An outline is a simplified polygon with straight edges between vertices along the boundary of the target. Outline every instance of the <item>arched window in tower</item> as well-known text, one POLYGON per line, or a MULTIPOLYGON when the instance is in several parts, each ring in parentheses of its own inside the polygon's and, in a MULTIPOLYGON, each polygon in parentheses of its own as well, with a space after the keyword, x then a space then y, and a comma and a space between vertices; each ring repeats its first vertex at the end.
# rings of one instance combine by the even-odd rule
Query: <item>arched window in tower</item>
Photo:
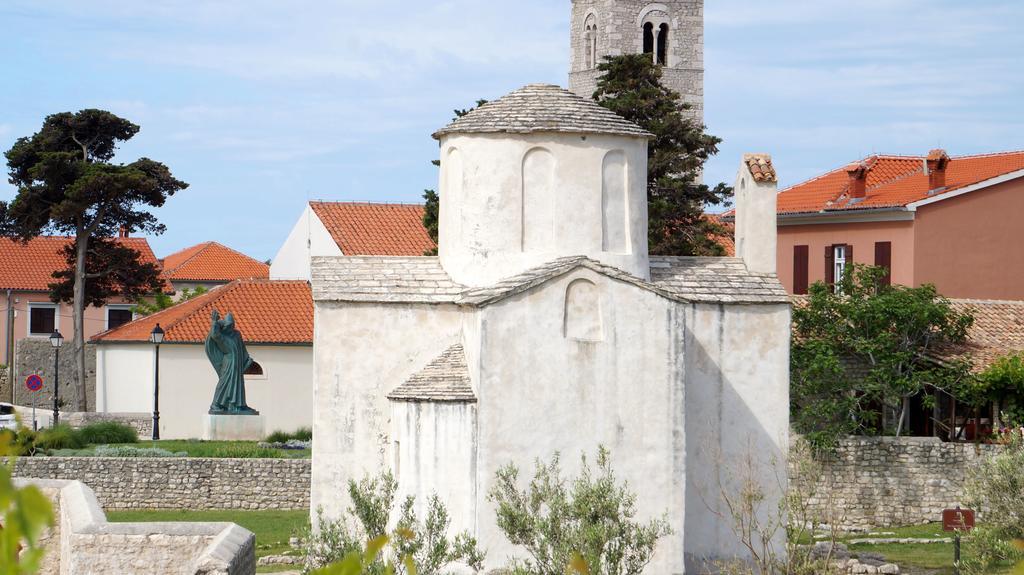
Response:
POLYGON ((619 254, 630 254, 628 232, 629 228, 628 223, 627 190, 628 190, 626 157, 623 151, 617 150, 608 153, 604 158, 602 172, 602 251, 619 254))
POLYGON ((660 65, 668 65, 668 59, 669 27, 667 23, 663 23, 658 27, 657 48, 657 56, 656 63, 660 65))
POLYGON ((528 151, 524 157, 522 165, 522 251, 543 251, 551 249, 554 238, 555 210, 554 170, 555 166, 555 158, 547 149, 537 147, 528 151))
POLYGON ((597 65, 597 37, 598 31, 596 17, 594 14, 589 14, 586 19, 584 29, 584 59, 586 69, 594 69, 597 65))
POLYGON ((600 295, 598 287, 592 282, 586 279, 576 279, 569 284, 566 290, 564 310, 564 335, 568 338, 583 341, 602 341, 603 335, 600 295))
POLYGON ((655 50, 654 23, 648 22, 643 25, 643 54, 653 54, 655 50))

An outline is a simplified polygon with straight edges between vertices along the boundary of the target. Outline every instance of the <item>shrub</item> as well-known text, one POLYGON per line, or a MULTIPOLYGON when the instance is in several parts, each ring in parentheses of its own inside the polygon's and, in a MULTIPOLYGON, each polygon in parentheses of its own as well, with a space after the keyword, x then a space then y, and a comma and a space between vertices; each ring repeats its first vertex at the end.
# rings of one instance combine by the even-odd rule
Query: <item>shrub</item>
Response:
POLYGON ((264 439, 268 443, 283 443, 290 439, 292 435, 281 430, 276 430, 269 435, 264 439))
POLYGON ((65 425, 58 425, 58 426, 42 430, 35 436, 35 449, 40 450, 63 449, 79 449, 85 446, 75 430, 65 425))
POLYGON ((118 422, 110 421, 104 421, 91 424, 83 427, 76 432, 82 443, 87 444, 104 444, 137 443, 139 438, 137 432, 133 427, 118 422))
POLYGON ((265 442, 270 443, 277 443, 282 444, 288 442, 289 440, 308 441, 312 441, 312 430, 308 427, 301 427, 291 433, 285 432, 281 430, 276 430, 266 437, 265 442))
POLYGON ((967 503, 977 509, 984 510, 984 525, 974 530, 966 541, 961 570, 968 575, 991 573, 995 567, 1024 559, 1024 551, 1010 543, 1015 539, 1024 539, 1024 442, 1017 438, 1005 450, 972 469, 966 485, 967 503))
POLYGON ((15 458, 18 454, 15 435, 11 430, 0 430, 0 526, 0 573, 9 574, 28 574, 37 572, 41 564, 45 550, 41 541, 45 528, 54 526, 54 516, 51 502, 38 487, 30 485, 21 487, 16 486, 13 479, 15 458))
POLYGON ((277 456, 277 451, 273 449, 260 447, 256 444, 240 443, 238 444, 228 444, 216 448, 210 456, 216 458, 273 458, 277 456))
POLYGON ((612 574, 639 575, 652 558, 658 540, 673 532, 664 516, 642 524, 634 520, 636 499, 626 483, 619 483, 612 470, 608 451, 602 447, 598 451, 596 472, 590 467, 584 455, 581 475, 572 481, 563 478, 557 453, 550 463, 537 462, 534 476, 525 491, 517 487, 519 470, 511 464, 498 471, 496 484, 488 495, 497 505, 497 521, 499 527, 513 544, 525 547, 531 559, 513 559, 509 572, 516 575, 560 575, 572 569, 582 561, 588 566, 587 572, 596 575, 612 574))
POLYGON ((126 457, 130 458, 161 457, 187 457, 187 452, 174 452, 161 448, 143 448, 131 446, 114 446, 100 445, 90 455, 97 457, 126 457))
POLYGON ((476 540, 465 531, 450 539, 447 533, 450 523, 446 508, 436 495, 429 499, 425 518, 421 522, 414 511, 415 497, 407 497, 397 511, 394 507, 397 483, 389 471, 375 477, 366 477, 358 483, 350 479, 348 489, 352 505, 341 520, 330 520, 318 509, 318 529, 307 531, 302 538, 305 542, 305 561, 307 571, 329 565, 338 570, 326 571, 332 573, 363 573, 375 575, 391 573, 394 565, 406 566, 404 572, 422 575, 436 575, 449 565, 460 561, 478 573, 483 568, 483 553, 479 550, 476 540), (389 533, 387 520, 397 513, 396 526, 389 533), (346 564, 352 567, 361 566, 361 570, 345 571, 346 564), (368 540, 366 554, 362 548, 368 540))

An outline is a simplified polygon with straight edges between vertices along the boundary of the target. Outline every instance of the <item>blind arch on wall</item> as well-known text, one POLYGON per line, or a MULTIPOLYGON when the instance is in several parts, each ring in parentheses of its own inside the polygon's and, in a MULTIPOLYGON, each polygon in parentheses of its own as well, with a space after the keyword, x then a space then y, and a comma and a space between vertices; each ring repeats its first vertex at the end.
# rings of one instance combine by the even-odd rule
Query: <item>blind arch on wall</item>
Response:
POLYGON ((527 151, 522 162, 522 216, 521 247, 522 251, 543 251, 551 248, 554 239, 555 209, 554 177, 555 163, 554 155, 548 149, 536 147, 527 151))

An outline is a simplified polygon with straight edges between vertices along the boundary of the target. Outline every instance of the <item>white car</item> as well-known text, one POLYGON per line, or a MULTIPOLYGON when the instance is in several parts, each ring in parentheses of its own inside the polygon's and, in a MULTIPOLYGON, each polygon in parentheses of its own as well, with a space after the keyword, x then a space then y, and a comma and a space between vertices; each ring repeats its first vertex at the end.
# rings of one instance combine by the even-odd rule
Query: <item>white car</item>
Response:
POLYGON ((0 429, 6 429, 17 430, 17 423, 13 404, 0 402, 0 429))

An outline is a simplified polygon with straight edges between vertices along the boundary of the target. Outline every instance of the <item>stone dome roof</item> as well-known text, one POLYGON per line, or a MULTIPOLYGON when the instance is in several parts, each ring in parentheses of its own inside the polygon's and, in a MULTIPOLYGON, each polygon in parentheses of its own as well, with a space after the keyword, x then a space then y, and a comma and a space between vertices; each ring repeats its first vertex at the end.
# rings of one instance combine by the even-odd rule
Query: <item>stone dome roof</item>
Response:
POLYGON ((652 134, 591 100, 583 98, 559 86, 547 84, 530 84, 514 91, 497 100, 486 103, 434 133, 432 137, 439 139, 446 134, 469 133, 525 133, 548 132, 591 134, 606 134, 652 138, 652 134))

